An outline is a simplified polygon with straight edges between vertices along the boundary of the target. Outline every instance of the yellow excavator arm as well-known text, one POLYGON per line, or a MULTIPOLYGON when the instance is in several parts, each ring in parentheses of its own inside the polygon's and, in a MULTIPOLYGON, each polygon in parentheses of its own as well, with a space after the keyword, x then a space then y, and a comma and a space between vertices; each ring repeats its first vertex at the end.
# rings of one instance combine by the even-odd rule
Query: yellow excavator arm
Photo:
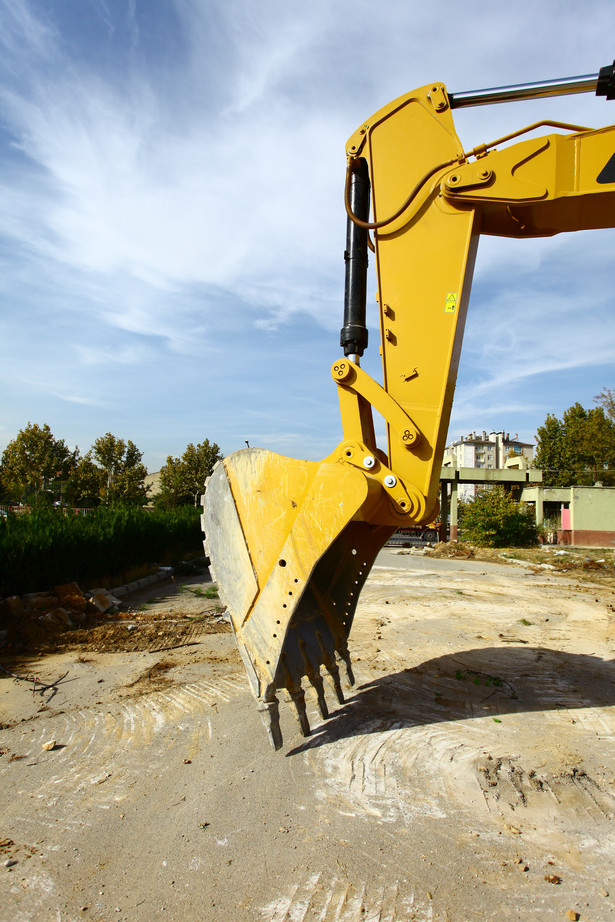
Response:
POLYGON ((347 142, 346 208, 348 215, 344 320, 340 341, 345 354, 330 367, 340 401, 343 439, 323 462, 296 461, 259 448, 239 451, 220 462, 208 482, 204 498, 205 547, 272 744, 281 747, 277 691, 284 688, 292 698, 304 736, 310 732, 302 680, 305 676, 313 687, 322 718, 329 716, 320 667, 328 671, 338 702, 344 701, 338 665, 343 663, 349 684, 354 683, 347 642, 359 594, 378 552, 397 528, 431 521, 437 510, 437 494, 479 235, 538 237, 567 231, 615 226, 615 125, 595 130, 556 122, 540 122, 465 152, 454 129, 452 109, 465 105, 592 90, 611 99, 615 97, 614 65, 595 75, 454 96, 440 82, 427 85, 389 103, 359 127, 347 142), (367 251, 371 231, 376 260, 384 380, 380 385, 359 366, 368 339, 365 315, 367 251), (387 452, 376 445, 372 412, 375 408, 387 424, 387 452), (544 126, 563 132, 534 136, 544 126))

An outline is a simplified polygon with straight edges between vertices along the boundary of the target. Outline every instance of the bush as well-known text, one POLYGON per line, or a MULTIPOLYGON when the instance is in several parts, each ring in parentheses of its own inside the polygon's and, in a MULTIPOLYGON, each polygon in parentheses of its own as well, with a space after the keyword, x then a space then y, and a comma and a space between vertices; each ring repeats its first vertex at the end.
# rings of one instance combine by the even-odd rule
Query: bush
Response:
POLYGON ((501 486, 481 491, 473 501, 459 504, 459 532, 461 540, 466 540, 478 546, 491 547, 520 547, 535 545, 538 539, 533 511, 524 504, 514 501, 506 490, 501 486))
POLYGON ((120 584, 122 576, 133 567, 154 562, 162 564, 203 547, 198 511, 192 507, 182 507, 168 511, 152 511, 134 507, 101 507, 84 516, 71 510, 37 509, 29 514, 13 515, 0 519, 0 597, 52 588, 56 585, 75 581, 85 588, 101 585, 120 584))

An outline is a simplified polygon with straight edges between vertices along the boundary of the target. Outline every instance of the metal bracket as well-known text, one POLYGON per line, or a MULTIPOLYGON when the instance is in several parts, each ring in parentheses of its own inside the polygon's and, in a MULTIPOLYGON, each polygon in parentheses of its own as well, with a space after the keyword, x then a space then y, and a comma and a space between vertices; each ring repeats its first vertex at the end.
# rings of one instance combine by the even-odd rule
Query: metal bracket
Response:
POLYGON ((368 448, 362 443, 354 440, 347 440, 339 444, 335 453, 339 460, 358 468, 380 483, 385 493, 402 514, 415 517, 424 511, 425 500, 417 491, 410 488, 387 467, 380 458, 372 454, 368 448))
MULTIPOLYGON (((407 449, 414 449, 419 443, 421 436, 419 429, 401 406, 375 381, 359 366, 345 358, 334 363, 331 369, 332 377, 340 387, 349 390, 362 397, 383 416, 386 421, 397 434, 402 445, 407 449)), ((345 427, 346 421, 342 411, 342 423, 345 427)))
POLYGON ((444 186, 447 193, 456 193, 463 190, 474 187, 484 185, 490 181, 494 175, 492 170, 484 167, 476 163, 471 163, 457 169, 444 179, 444 186))
POLYGON ((448 100, 445 89, 443 84, 434 84, 429 90, 428 97, 434 108, 438 112, 444 112, 448 107, 448 100))

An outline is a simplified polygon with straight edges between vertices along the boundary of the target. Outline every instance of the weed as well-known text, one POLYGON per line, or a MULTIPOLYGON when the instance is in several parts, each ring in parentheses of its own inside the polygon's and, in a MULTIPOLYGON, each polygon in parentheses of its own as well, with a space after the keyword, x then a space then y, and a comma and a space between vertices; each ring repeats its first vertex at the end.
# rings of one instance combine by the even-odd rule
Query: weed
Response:
POLYGON ((471 679, 474 685, 479 686, 483 684, 483 679, 485 687, 502 687, 505 683, 501 678, 482 673, 478 673, 471 670, 457 670, 455 674, 456 678, 461 681, 471 679))
POLYGON ((181 584, 179 588, 183 591, 187 591, 194 595, 196 598, 215 599, 219 598, 217 586, 216 585, 212 585, 204 589, 200 586, 189 586, 186 584, 181 584))
POLYGON ((521 620, 520 618, 518 623, 522 624, 526 626, 532 626, 533 623, 526 619, 527 618, 522 618, 521 620))

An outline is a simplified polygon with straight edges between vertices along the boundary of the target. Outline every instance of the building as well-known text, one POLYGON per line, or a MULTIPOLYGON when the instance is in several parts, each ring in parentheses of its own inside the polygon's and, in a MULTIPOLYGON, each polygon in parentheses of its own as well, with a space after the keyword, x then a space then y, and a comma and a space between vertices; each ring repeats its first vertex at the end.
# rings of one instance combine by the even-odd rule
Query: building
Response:
POLYGON ((615 487, 604 487, 599 484, 591 486, 575 486, 563 488, 527 484, 523 488, 521 494, 522 501, 534 506, 537 525, 544 527, 545 537, 548 542, 567 545, 609 547, 615 545, 615 487))
MULTIPOLYGON (((516 434, 511 440, 509 433, 503 431, 487 433, 484 429, 481 433, 473 432, 448 445, 445 450, 442 466, 456 468, 496 469, 514 468, 525 469, 531 466, 534 450, 534 444, 519 441, 516 434)), ((464 484, 460 489, 459 499, 467 500, 474 497, 474 484, 464 484)))

